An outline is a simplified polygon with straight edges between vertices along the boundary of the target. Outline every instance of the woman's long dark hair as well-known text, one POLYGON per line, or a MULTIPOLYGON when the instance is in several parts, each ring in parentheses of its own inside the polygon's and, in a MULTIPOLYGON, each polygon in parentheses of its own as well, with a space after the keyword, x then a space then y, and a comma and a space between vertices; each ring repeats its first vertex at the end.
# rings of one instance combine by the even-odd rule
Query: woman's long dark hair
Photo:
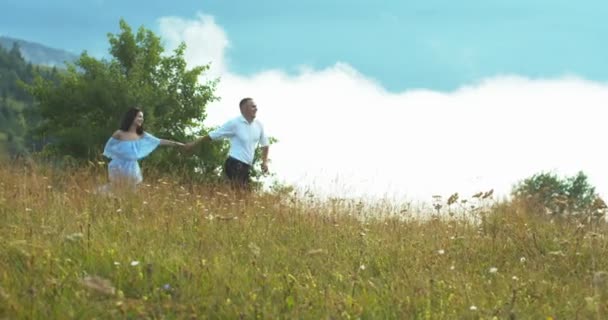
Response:
MULTIPOLYGON (((143 111, 140 109, 135 107, 131 107, 124 115, 120 126, 120 130, 124 131, 128 131, 131 126, 133 123, 138 113, 143 111)), ((136 128, 136 132, 138 135, 142 135, 144 131, 143 124, 142 125, 136 128)))

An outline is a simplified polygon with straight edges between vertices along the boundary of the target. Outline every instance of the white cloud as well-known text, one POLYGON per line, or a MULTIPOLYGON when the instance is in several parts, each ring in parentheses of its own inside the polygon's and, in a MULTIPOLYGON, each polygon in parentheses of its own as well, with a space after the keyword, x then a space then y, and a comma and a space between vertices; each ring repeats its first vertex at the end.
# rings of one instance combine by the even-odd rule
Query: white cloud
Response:
POLYGON ((296 75, 289 75, 280 70, 270 70, 250 76, 239 75, 231 71, 224 60, 229 42, 225 33, 210 16, 199 15, 197 20, 186 20, 174 17, 161 19, 161 36, 174 44, 184 40, 188 46, 186 57, 190 64, 203 64, 213 60, 213 75, 222 75, 217 94, 223 99, 208 107, 208 125, 217 125, 238 114, 238 101, 245 96, 253 96, 259 107, 258 117, 264 123, 269 134, 278 138, 280 142, 271 148, 272 169, 280 180, 321 190, 350 195, 376 195, 410 199, 430 200, 432 194, 448 195, 457 191, 464 196, 494 188, 499 195, 506 195, 514 183, 535 173, 550 170, 563 175, 572 175, 582 169, 605 198, 608 194, 608 155, 602 150, 607 139, 602 109, 608 98, 608 85, 569 76, 556 79, 529 79, 517 76, 499 76, 449 93, 424 90, 411 90, 398 93, 387 92, 382 86, 341 61, 323 70, 304 68, 296 75))
POLYGON ((175 49, 182 42, 186 42, 187 48, 185 54, 185 58, 190 66, 205 65, 211 63, 212 67, 207 76, 214 78, 226 72, 225 50, 229 47, 229 41, 223 29, 215 23, 213 16, 198 14, 198 20, 187 20, 176 17, 162 17, 159 22, 162 38, 167 41, 167 48, 175 49))

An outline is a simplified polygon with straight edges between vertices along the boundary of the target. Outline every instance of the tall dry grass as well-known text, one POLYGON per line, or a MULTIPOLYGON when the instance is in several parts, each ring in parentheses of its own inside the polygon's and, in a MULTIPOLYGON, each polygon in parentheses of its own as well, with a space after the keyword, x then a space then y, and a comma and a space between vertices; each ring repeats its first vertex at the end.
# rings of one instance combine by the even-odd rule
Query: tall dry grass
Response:
POLYGON ((95 194, 96 188, 106 182, 103 168, 64 169, 4 164, 0 168, 0 318, 13 319, 222 318, 273 319, 277 318, 480 319, 603 319, 608 317, 607 291, 608 275, 606 228, 602 223, 547 218, 510 204, 496 204, 481 211, 465 211, 456 217, 412 218, 415 213, 400 211, 398 206, 370 204, 349 200, 319 200, 307 195, 268 193, 238 196, 220 186, 180 185, 163 176, 147 176, 143 186, 136 192, 115 197, 95 194))

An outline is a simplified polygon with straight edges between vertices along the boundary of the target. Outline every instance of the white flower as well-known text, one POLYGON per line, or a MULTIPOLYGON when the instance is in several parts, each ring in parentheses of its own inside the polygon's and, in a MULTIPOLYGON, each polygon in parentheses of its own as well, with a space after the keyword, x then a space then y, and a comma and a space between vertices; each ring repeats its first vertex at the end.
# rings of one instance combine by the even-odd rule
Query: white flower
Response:
POLYGON ((517 281, 520 279, 516 276, 514 276, 513 275, 512 280, 517 281))
POLYGON ((366 268, 367 267, 363 264, 361 265, 360 266, 360 270, 365 270, 366 268))
POLYGON ((444 249, 440 249, 439 251, 438 249, 438 254, 441 255, 445 254, 445 250, 444 249))
POLYGON ((450 268, 450 270, 455 270, 455 266, 453 264, 450 268))
POLYGON ((116 266, 119 266, 120 264, 120 262, 116 261, 115 260, 113 264, 116 266))
POLYGON ((471 305, 469 309, 472 311, 475 311, 479 309, 475 306, 475 305, 471 305))
POLYGON ((135 266, 139 265, 140 262, 136 260, 132 261, 130 264, 131 266, 135 266))
POLYGON ((521 264, 522 263, 525 263, 526 262, 526 258, 522 256, 520 259, 521 264))
POLYGON ((491 267, 489 270, 490 273, 497 273, 498 269, 495 267, 491 267))

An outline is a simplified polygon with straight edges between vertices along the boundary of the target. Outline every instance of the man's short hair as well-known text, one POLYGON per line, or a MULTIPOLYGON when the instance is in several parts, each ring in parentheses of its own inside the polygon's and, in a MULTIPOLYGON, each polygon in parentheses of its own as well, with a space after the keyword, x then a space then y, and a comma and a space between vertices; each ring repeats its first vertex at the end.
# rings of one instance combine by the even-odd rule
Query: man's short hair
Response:
POLYGON ((239 107, 242 108, 247 102, 252 100, 252 98, 248 97, 244 98, 239 102, 239 107))

